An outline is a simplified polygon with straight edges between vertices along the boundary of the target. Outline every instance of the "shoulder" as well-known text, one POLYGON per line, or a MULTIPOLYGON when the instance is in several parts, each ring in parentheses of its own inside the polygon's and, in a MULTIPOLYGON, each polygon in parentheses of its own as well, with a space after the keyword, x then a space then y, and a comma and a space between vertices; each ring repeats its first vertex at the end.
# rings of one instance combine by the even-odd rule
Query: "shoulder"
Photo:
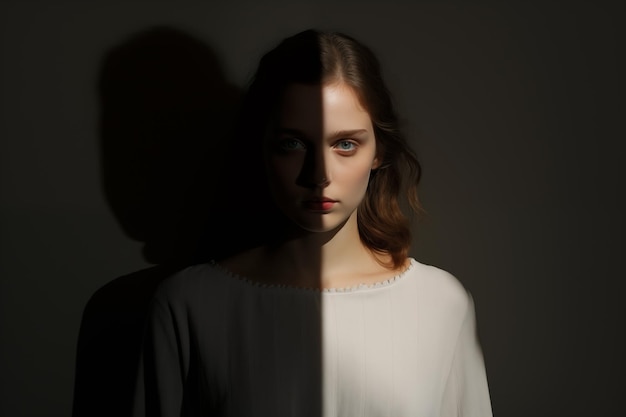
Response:
POLYGON ((227 276, 224 270, 212 262, 190 266, 185 268, 162 281, 155 293, 154 299, 156 303, 167 304, 186 304, 194 302, 205 302, 214 297, 223 293, 234 280, 227 276))
POLYGON ((444 297, 450 300, 463 303, 468 301, 469 296, 467 291, 461 282, 452 274, 440 268, 413 260, 412 271, 417 278, 421 288, 425 291, 428 291, 432 295, 436 295, 440 297, 444 297))
POLYGON ((413 264, 410 273, 414 276, 417 287, 417 291, 420 303, 428 308, 432 311, 440 312, 451 319, 458 320, 463 320, 463 319, 472 305, 471 297, 469 293, 463 285, 454 275, 440 268, 413 260, 413 264))

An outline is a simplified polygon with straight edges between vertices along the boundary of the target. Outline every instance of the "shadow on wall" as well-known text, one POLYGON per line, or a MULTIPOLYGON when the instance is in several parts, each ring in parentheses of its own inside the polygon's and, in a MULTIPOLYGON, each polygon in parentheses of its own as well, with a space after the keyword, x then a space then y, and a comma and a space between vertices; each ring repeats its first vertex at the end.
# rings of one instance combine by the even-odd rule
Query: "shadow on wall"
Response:
POLYGON ((236 165, 230 162, 229 140, 241 92, 227 81, 212 50, 202 42, 176 29, 158 26, 139 33, 108 51, 104 57, 98 87, 100 103, 100 141, 103 187, 107 202, 128 238, 144 243, 144 258, 155 266, 117 278, 101 288, 91 297, 84 311, 78 342, 73 416, 122 416, 130 414, 143 328, 149 302, 159 282, 186 266, 211 259, 220 259, 248 247, 239 233, 245 222, 236 221, 242 215, 231 207, 238 198, 232 198, 238 179, 236 165))

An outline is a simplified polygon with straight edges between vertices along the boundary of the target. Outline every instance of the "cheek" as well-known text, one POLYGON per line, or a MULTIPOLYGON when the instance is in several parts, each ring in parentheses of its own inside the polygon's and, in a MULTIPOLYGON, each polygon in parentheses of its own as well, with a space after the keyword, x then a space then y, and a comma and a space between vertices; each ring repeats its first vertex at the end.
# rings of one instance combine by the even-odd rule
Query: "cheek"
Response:
POLYGON ((336 180, 341 182, 346 187, 348 187, 355 192, 364 193, 367 188, 369 181, 371 170, 371 163, 364 162, 357 165, 351 164, 347 164, 339 167, 337 174, 333 176, 336 180))
POLYGON ((275 193, 280 194, 287 192, 294 187, 298 176, 302 166, 301 158, 292 157, 288 158, 277 156, 270 156, 266 164, 270 189, 275 193))

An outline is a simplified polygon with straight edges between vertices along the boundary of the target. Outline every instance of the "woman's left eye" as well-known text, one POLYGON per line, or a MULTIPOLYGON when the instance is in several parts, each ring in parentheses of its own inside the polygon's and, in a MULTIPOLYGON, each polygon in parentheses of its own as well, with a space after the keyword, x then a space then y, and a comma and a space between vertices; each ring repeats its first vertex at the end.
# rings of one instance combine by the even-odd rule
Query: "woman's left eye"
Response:
POLYGON ((354 142, 346 140, 341 140, 335 144, 335 148, 339 150, 339 151, 348 152, 355 151, 356 149, 356 145, 354 142))

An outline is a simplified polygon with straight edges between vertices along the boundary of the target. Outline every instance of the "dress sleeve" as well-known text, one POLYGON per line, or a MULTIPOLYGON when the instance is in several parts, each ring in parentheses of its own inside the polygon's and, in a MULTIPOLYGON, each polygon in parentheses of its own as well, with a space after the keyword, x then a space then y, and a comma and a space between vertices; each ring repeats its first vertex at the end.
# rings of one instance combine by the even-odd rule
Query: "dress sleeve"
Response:
POLYGON ((470 295, 465 316, 457 341, 451 368, 447 380, 441 410, 441 417, 492 417, 492 412, 484 362, 476 331, 476 324, 473 300, 470 295))
POLYGON ((183 400, 183 390, 186 373, 187 359, 185 346, 189 346, 184 327, 177 324, 174 308, 165 301, 154 298, 144 335, 143 346, 137 381, 133 414, 134 417, 177 417, 181 415, 183 400))

